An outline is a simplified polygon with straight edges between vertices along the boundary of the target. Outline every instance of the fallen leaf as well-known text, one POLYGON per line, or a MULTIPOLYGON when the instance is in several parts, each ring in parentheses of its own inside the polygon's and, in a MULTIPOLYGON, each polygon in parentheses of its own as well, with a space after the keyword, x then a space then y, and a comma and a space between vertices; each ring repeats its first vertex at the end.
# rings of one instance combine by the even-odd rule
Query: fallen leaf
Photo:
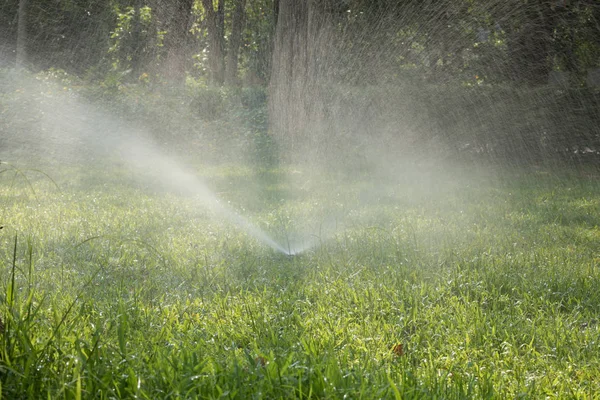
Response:
POLYGON ((267 362, 267 361, 264 357, 260 356, 257 356, 255 359, 256 365, 265 366, 267 362))
POLYGON ((395 355, 399 357, 404 355, 405 354, 404 351, 403 344, 399 343, 398 343, 392 347, 392 351, 395 355))

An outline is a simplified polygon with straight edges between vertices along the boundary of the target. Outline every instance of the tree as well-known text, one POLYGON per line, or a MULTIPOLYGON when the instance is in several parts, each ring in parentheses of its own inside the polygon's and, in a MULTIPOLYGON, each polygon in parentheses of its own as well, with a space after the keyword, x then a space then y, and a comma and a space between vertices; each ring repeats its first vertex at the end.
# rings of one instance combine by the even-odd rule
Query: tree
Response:
POLYGON ((232 19, 231 35, 229 45, 225 77, 226 82, 230 85, 234 85, 237 81, 238 65, 238 59, 244 25, 246 0, 235 0, 235 6, 232 19))
POLYGON ((17 35, 16 56, 16 66, 19 68, 23 67, 27 59, 27 12, 28 0, 19 0, 18 17, 18 31, 17 35))
POLYGON ((509 31, 509 54, 511 69, 510 74, 512 79, 518 82, 523 82, 533 85, 545 84, 548 80, 548 76, 551 70, 551 63, 550 56, 552 44, 553 32, 555 27, 554 14, 549 3, 543 0, 532 0, 523 7, 515 7, 515 20, 509 31))
POLYGON ((270 79, 274 45, 274 39, 278 16, 278 10, 279 0, 254 0, 247 3, 245 18, 245 28, 243 34, 243 45, 241 48, 239 60, 241 66, 244 70, 244 83, 252 85, 264 85, 268 83, 270 79))
POLYGON ((216 11, 212 0, 202 0, 202 4, 205 12, 208 35, 208 53, 210 80, 213 84, 220 85, 223 83, 224 77, 224 6, 223 0, 219 0, 216 11))
POLYGON ((298 138, 304 130, 304 125, 307 117, 303 95, 303 89, 308 82, 308 42, 308 21, 309 7, 308 0, 280 0, 279 5, 277 27, 275 37, 275 44, 269 92, 270 131, 280 140, 287 143, 292 148, 297 144, 298 138))
POLYGON ((189 52, 191 37, 190 32, 192 17, 192 9, 194 4, 194 0, 175 0, 171 2, 163 2, 159 3, 166 9, 162 12, 167 22, 166 27, 167 32, 164 43, 166 55, 166 59, 163 64, 165 68, 164 74, 173 80, 183 82, 186 72, 186 66, 191 58, 189 52))
POLYGON ((557 67, 579 77, 584 77, 588 69, 600 67, 600 3, 588 0, 573 0, 568 2, 558 1, 552 7, 555 18, 555 27, 553 37, 553 49, 554 61, 557 67))

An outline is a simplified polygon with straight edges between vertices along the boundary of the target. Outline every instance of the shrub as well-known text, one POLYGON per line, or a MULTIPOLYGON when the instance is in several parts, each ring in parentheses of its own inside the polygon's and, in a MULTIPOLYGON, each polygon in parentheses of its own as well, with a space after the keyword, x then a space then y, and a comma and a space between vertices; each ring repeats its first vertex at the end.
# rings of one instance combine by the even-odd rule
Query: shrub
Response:
POLYGON ((200 118, 206 120, 210 121, 218 119, 222 117, 226 110, 226 104, 224 92, 220 88, 205 87, 196 89, 192 96, 192 100, 190 104, 192 112, 200 118))

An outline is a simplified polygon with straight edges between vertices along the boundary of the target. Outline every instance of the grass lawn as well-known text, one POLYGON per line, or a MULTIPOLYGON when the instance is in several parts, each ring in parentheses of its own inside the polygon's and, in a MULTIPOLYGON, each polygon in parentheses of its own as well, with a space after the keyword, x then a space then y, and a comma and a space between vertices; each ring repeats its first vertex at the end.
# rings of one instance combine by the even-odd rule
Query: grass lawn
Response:
POLYGON ((238 167, 197 170, 219 196, 282 243, 297 231, 315 233, 318 245, 297 256, 281 255, 199 206, 197 200, 130 182, 125 171, 44 170, 55 182, 34 171, 25 172, 28 182, 4 164, 0 178, 0 310, 4 327, 0 339, 0 379, 2 398, 145 398, 398 398, 593 398, 600 390, 600 179, 592 177, 563 180, 539 173, 507 178, 427 182, 414 181, 381 186, 359 179, 339 185, 311 180, 298 192, 276 171, 256 177, 251 170, 238 167))

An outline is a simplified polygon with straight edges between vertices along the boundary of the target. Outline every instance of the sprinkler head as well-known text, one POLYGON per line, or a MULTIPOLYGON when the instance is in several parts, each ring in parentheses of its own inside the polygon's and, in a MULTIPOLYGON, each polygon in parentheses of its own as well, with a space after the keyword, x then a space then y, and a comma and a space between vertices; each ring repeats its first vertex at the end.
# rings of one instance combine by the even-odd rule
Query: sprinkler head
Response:
POLYGON ((290 250, 285 249, 280 252, 285 256, 289 258, 293 257, 299 254, 301 252, 294 250, 290 249, 290 250))

